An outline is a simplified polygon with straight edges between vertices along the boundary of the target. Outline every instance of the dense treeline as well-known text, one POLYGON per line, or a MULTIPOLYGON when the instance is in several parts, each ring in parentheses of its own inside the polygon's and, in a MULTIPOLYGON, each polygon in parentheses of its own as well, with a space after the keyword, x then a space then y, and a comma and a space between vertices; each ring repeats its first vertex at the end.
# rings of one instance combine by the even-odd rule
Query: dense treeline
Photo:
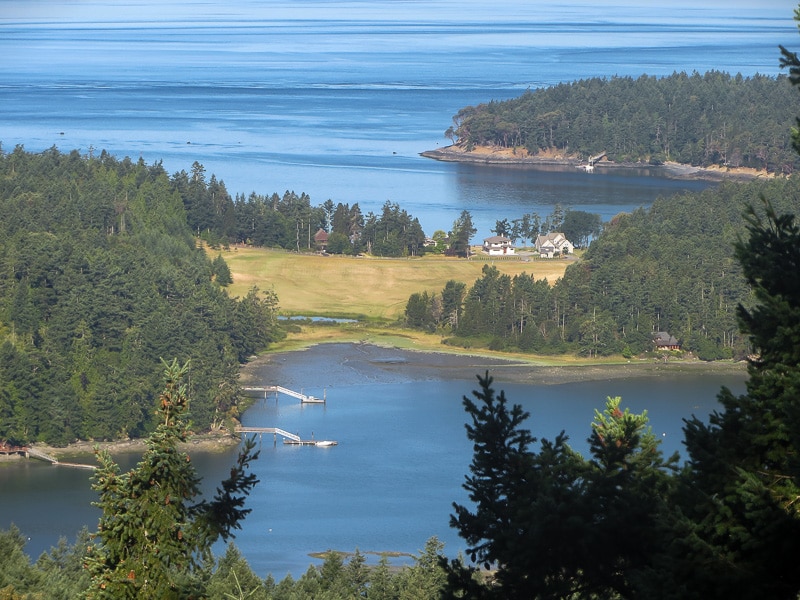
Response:
MULTIPOLYGON (((357 550, 348 558, 337 552, 328 552, 321 567, 311 565, 301 576, 286 575, 279 582, 271 574, 264 577, 255 573, 237 548, 229 543, 223 556, 202 565, 198 576, 204 581, 205 594, 201 597, 211 600, 228 600, 232 598, 248 598, 254 600, 287 600, 372 598, 379 600, 438 600, 443 597, 447 575, 439 560, 445 545, 432 537, 415 557, 412 565, 399 568, 392 565, 385 555, 374 565, 367 564, 367 555, 357 550)), ((33 564, 24 552, 25 537, 13 526, 0 534, 0 598, 11 600, 35 600, 40 598, 67 599, 84 597, 91 583, 85 564, 85 551, 92 541, 87 531, 81 531, 73 546, 63 540, 48 552, 42 554, 33 564)), ((172 597, 143 594, 128 597, 172 597)))
POLYGON ((321 229, 329 234, 327 250, 335 254, 356 254, 364 252, 377 256, 394 257, 422 254, 424 250, 425 235, 418 220, 399 207, 397 203, 385 202, 379 215, 370 211, 364 216, 358 204, 334 203, 329 199, 317 207, 312 207, 308 195, 298 196, 292 192, 286 192, 282 198, 275 194, 268 198, 254 193, 246 198, 238 195, 233 206, 237 226, 235 231, 217 230, 220 238, 227 241, 300 251, 316 250, 314 235, 321 229))
POLYGON ((173 176, 172 185, 183 200, 190 229, 197 235, 213 243, 237 243, 290 250, 298 252, 318 250, 314 237, 320 229, 329 234, 328 251, 337 254, 355 254, 365 252, 378 256, 394 257, 424 254, 425 235, 418 220, 399 207, 397 203, 386 201, 379 215, 370 211, 364 216, 358 204, 334 203, 330 199, 317 206, 312 206, 310 196, 287 191, 281 196, 275 193, 269 196, 252 193, 247 196, 238 194, 232 199, 223 182, 217 180, 213 174, 207 183, 204 167, 195 161, 189 174, 183 170, 173 176))
POLYGON ((636 79, 630 77, 592 78, 527 92, 518 98, 462 108, 453 118, 454 124, 445 134, 467 150, 477 145, 495 145, 503 147, 525 147, 532 155, 544 150, 555 150, 563 154, 587 157, 606 151, 611 160, 656 163, 672 161, 699 166, 722 165, 763 169, 773 172, 792 172, 800 164, 790 142, 789 127, 794 121, 792 88, 786 77, 753 76, 747 77, 712 71, 702 75, 681 73, 661 78, 644 75, 636 79))
POLYGON ((496 349, 513 349, 541 353, 577 352, 590 356, 620 353, 632 356, 652 349, 653 332, 668 331, 687 349, 706 359, 741 357, 750 351, 747 339, 738 332, 735 310, 738 303, 749 304, 750 291, 733 256, 733 244, 744 229, 743 211, 747 204, 756 203, 762 194, 781 210, 792 212, 800 210, 800 181, 793 177, 742 184, 728 184, 696 194, 687 194, 656 201, 651 208, 617 216, 593 242, 580 262, 568 267, 563 278, 551 286, 544 280, 534 280, 535 261, 529 273, 510 278, 490 265, 484 266, 483 275, 468 290, 463 283, 449 282, 441 292, 423 292, 410 296, 405 317, 409 326, 451 334, 450 343, 464 345, 487 345, 496 349))
POLYGON ((102 439, 141 435, 151 428, 162 358, 191 360, 192 420, 199 431, 224 420, 238 402, 238 364, 282 334, 277 323, 277 298, 254 290, 242 300, 231 299, 220 285, 230 273, 198 248, 186 221, 191 194, 214 194, 214 179, 209 186, 199 176, 185 185, 181 175, 171 179, 159 163, 151 166, 105 154, 86 158, 75 151, 64 155, 54 148, 37 155, 18 147, 11 153, 0 153, 0 298, 0 438, 19 442, 42 441, 60 445, 76 439, 102 439))

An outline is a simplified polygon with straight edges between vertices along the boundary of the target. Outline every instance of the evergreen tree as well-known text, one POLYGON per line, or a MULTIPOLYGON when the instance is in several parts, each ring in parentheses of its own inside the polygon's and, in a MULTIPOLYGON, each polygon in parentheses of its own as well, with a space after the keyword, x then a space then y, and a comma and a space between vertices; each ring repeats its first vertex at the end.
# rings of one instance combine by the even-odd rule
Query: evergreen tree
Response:
POLYGON ((256 476, 247 472, 250 462, 258 456, 252 440, 246 442, 228 479, 223 481, 212 501, 193 502, 200 492, 200 479, 188 455, 177 447, 187 437, 189 404, 186 386, 180 382, 189 367, 173 362, 165 365, 165 383, 157 413, 158 426, 147 442, 147 449, 138 465, 128 473, 122 473, 107 451, 97 452, 100 465, 93 478, 93 487, 101 496, 96 504, 102 511, 94 544, 89 546, 85 560, 93 579, 86 598, 179 598, 202 597, 205 583, 201 567, 202 561, 209 559, 211 547, 218 537, 227 540, 250 510, 243 508, 245 498, 257 482, 256 476))
MULTIPOLYGON (((685 426, 686 444, 690 459, 684 479, 686 515, 692 521, 686 528, 691 534, 675 551, 682 556, 691 555, 694 569, 682 569, 690 577, 692 593, 699 598, 710 594, 743 598, 798 598, 800 579, 793 557, 800 553, 800 461, 797 450, 800 446, 800 283, 800 229, 793 214, 781 214, 765 199, 760 213, 751 206, 746 215, 748 238, 735 244, 736 256, 748 285, 753 289, 755 301, 751 307, 739 303, 737 311, 741 330, 749 336, 753 354, 748 366, 747 393, 738 397, 725 388, 718 394, 722 410, 711 415, 708 425, 693 417, 685 426)), ((792 85, 800 85, 800 59, 782 47, 782 66, 790 67, 792 85)), ((796 130, 792 132, 796 150, 800 153, 800 135, 796 130)), ((794 19, 800 23, 800 10, 796 10, 794 19)))
POLYGON ((255 575, 246 560, 235 546, 229 543, 224 556, 219 559, 216 571, 211 576, 206 590, 209 600, 237 600, 241 599, 260 600, 265 600, 269 598, 264 582, 255 575))
POLYGON ((463 309, 463 303, 466 290, 466 284, 462 282, 458 282, 454 280, 448 280, 445 285, 441 293, 442 311, 442 317, 451 328, 454 331, 458 329, 460 319, 463 309))
POLYGON ((382 554, 377 566, 372 569, 366 597, 370 600, 395 600, 398 596, 395 578, 393 578, 391 573, 388 559, 386 555, 382 554))
POLYGON ((57 546, 42 554, 36 562, 35 567, 42 574, 40 589, 49 599, 58 600, 69 600, 80 597, 88 587, 90 582, 90 577, 84 565, 84 556, 87 545, 91 543, 89 531, 84 527, 79 533, 74 544, 69 545, 64 538, 59 539, 57 546))
POLYGON ((600 215, 580 210, 568 210, 564 214, 563 222, 561 224, 561 230, 567 239, 571 240, 576 247, 586 247, 589 241, 592 236, 597 236, 601 230, 602 223, 600 215))
POLYGON ((311 564, 306 571, 297 581, 294 586, 292 593, 289 597, 298 600, 309 598, 318 598, 322 591, 322 583, 319 570, 311 564))
POLYGON ((346 579, 345 567, 341 553, 329 550, 326 554, 323 564, 319 571, 319 583, 321 592, 320 597, 325 599, 336 600, 343 599, 349 597, 349 585, 346 579))
POLYGON ((800 269, 800 232, 793 216, 777 214, 768 204, 762 217, 751 211, 748 218, 749 240, 738 244, 736 250, 747 280, 755 291, 756 303, 751 309, 740 305, 738 309, 742 330, 749 334, 755 356, 750 362, 746 394, 737 396, 724 388, 718 397, 723 409, 712 414, 708 425, 695 418, 686 424, 686 444, 690 459, 686 481, 690 515, 695 521, 693 539, 700 540, 691 550, 703 566, 694 587, 699 598, 705 590, 733 594, 740 598, 796 598, 800 588, 800 579, 791 557, 800 552, 800 516, 796 500, 800 495, 800 472, 796 449, 800 447, 800 302, 800 280, 787 275, 800 269))
POLYGON ((404 569, 399 578, 399 600, 439 600, 444 590, 447 577, 446 572, 441 563, 440 557, 445 545, 435 537, 427 539, 424 549, 415 558, 415 563, 412 567, 404 569))
POLYGON ((449 233, 451 250, 459 256, 469 256, 470 248, 470 241, 477 231, 473 224, 471 215, 468 211, 464 210, 459 217, 453 224, 451 232, 449 233))
POLYGON ((227 286, 233 283, 233 281, 230 269, 220 254, 212 262, 212 272, 215 277, 216 282, 221 286, 227 286))
POLYGON ((647 422, 647 414, 636 415, 620 408, 620 398, 609 398, 604 412, 596 412, 590 441, 592 460, 585 460, 568 446, 563 431, 554 441, 542 440, 538 453, 530 448, 536 440, 521 425, 530 416, 517 405, 509 407, 504 393, 495 394, 489 374, 479 378, 480 389, 473 392, 476 402, 464 397, 464 406, 472 418, 466 432, 474 447, 473 461, 464 486, 475 509, 457 504, 450 523, 469 544, 467 552, 473 563, 496 570, 493 585, 481 584, 475 569, 453 560, 448 567, 448 597, 522 599, 584 597, 634 597, 643 590, 656 567, 662 563, 660 548, 670 540, 670 530, 661 524, 669 521, 672 478, 677 455, 664 460, 647 422))
POLYGON ((405 321, 407 326, 414 328, 427 330, 432 332, 435 328, 435 323, 431 311, 433 299, 427 292, 422 292, 421 294, 417 293, 412 294, 409 299, 405 311, 405 321))
POLYGON ((355 552, 348 562, 345 568, 345 572, 349 588, 348 598, 366 598, 369 585, 369 570, 366 564, 366 557, 356 548, 355 552))
POLYGON ((42 580, 42 573, 38 571, 31 565, 30 560, 24 552, 25 540, 18 528, 12 524, 9 530, 0 531, 0 598, 4 598, 26 600, 35 596, 30 595, 38 590, 42 580))

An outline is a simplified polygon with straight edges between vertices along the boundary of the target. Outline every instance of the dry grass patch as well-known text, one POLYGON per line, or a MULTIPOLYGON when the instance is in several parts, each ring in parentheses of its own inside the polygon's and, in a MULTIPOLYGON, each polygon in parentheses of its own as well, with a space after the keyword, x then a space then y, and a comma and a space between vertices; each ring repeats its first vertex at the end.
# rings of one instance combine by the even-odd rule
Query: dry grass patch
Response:
MULTIPOLYGON (((417 292, 439 293, 448 280, 462 281, 469 287, 478 279, 485 264, 493 264, 502 273, 512 276, 525 272, 535 277, 553 282, 562 276, 569 261, 559 260, 500 260, 496 261, 468 260, 436 256, 408 259, 392 259, 361 257, 325 256, 256 248, 237 247, 221 253, 229 266, 234 282, 229 289, 233 296, 244 296, 254 285, 263 290, 273 289, 278 297, 282 313, 290 315, 329 316, 362 316, 373 319, 395 320, 402 316, 410 294, 417 292)), ((216 256, 217 251, 209 250, 211 257, 216 256)))

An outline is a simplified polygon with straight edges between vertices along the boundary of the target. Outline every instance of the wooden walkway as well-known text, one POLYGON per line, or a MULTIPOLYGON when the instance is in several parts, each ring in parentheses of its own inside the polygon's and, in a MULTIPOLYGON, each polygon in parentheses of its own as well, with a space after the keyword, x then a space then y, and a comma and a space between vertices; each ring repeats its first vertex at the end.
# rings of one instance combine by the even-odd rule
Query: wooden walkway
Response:
POLYGON ((299 399, 303 403, 323 404, 327 402, 325 397, 320 399, 312 395, 307 395, 281 386, 273 385, 271 386, 246 386, 242 388, 243 391, 248 392, 254 392, 263 393, 266 399, 267 393, 284 394, 299 399))
POLYGON ((287 439, 298 442, 302 441, 299 436, 278 428, 262 427, 252 427, 238 426, 234 429, 236 433, 258 433, 259 435, 268 434, 279 435, 287 439))
MULTIPOLYGON (((238 426, 234 429, 236 433, 244 434, 249 433, 258 434, 260 438, 265 434, 272 434, 274 439, 274 443, 277 444, 277 437, 281 435, 284 444, 291 445, 304 445, 325 447, 338 445, 336 441, 326 440, 314 440, 312 435, 312 440, 303 440, 300 436, 275 427, 256 427, 238 426)), ((265 399, 269 393, 275 393, 277 402, 278 394, 282 394, 299 399, 301 403, 320 404, 326 404, 326 394, 321 398, 299 392, 277 385, 269 385, 267 386, 246 386, 242 387, 243 392, 263 394, 265 399)))
POLYGON ((281 429, 272 427, 256 427, 238 426, 234 429, 236 433, 257 433, 260 437, 264 434, 273 434, 275 443, 277 443, 277 436, 282 435, 284 444, 293 445, 304 445, 324 447, 333 446, 339 444, 335 441, 327 440, 302 440, 299 435, 293 434, 281 429))
POLYGON ((25 454, 27 458, 34 458, 53 464, 51 465, 94 470, 98 468, 96 465, 80 463, 63 462, 39 450, 32 447, 25 447, 25 454))

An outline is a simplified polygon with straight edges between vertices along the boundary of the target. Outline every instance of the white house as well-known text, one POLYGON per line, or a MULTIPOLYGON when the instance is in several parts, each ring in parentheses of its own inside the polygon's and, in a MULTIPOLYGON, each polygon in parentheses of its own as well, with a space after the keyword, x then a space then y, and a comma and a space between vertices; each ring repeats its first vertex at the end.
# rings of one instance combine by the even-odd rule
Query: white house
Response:
POLYGON ((574 245, 568 240, 567 240, 563 233, 557 232, 553 232, 548 234, 538 236, 535 242, 535 247, 541 258, 551 258, 565 254, 572 254, 574 251, 574 245))
POLYGON ((515 249, 510 239, 504 236, 492 236, 484 239, 483 247, 483 251, 491 256, 504 255, 515 255, 515 249))

